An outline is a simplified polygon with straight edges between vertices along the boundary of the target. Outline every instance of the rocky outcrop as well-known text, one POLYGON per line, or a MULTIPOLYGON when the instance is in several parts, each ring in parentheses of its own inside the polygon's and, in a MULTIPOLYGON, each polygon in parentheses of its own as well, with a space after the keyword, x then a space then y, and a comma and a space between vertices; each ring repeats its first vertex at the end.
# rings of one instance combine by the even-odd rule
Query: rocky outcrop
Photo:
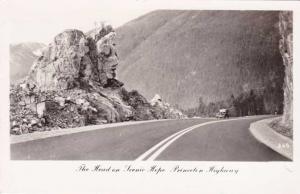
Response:
POLYGON ((82 32, 78 30, 67 30, 57 35, 52 43, 44 50, 42 54, 32 67, 27 80, 30 81, 37 85, 42 90, 60 90, 71 89, 83 85, 92 85, 94 82, 103 86, 107 84, 108 79, 114 79, 116 67, 118 64, 118 59, 114 45, 115 33, 111 27, 112 26, 105 26, 96 37, 88 37, 82 32))
POLYGON ((142 120, 166 118, 178 118, 170 114, 163 117, 157 117, 157 110, 140 94, 136 91, 129 92, 123 87, 123 83, 116 79, 116 75, 115 71, 118 64, 118 57, 114 42, 116 34, 111 26, 103 26, 94 34, 89 36, 78 30, 67 30, 59 34, 55 37, 53 42, 43 49, 38 59, 34 63, 26 79, 20 84, 12 85, 10 92, 10 106, 11 134, 19 134, 63 128, 67 128, 131 120, 142 120))
POLYGON ((282 56, 284 66, 285 66, 284 90, 284 109, 282 123, 285 127, 290 128, 292 128, 293 122, 293 76, 292 72, 293 64, 293 16, 291 11, 282 11, 279 15, 279 29, 281 37, 281 39, 279 45, 280 52, 282 56))
POLYGON ((49 130, 55 128, 65 128, 122 121, 127 120, 133 116, 133 108, 124 101, 121 92, 123 83, 115 79, 115 71, 118 64, 118 59, 114 41, 115 33, 111 26, 103 26, 94 37, 87 36, 82 32, 78 30, 67 30, 57 35, 54 39, 42 52, 39 57, 34 63, 29 74, 23 83, 11 87, 10 95, 11 103, 11 133, 18 134, 32 132, 38 130, 49 130))
POLYGON ((134 109, 126 102, 122 100, 121 88, 90 88, 87 90, 80 88, 76 88, 65 90, 52 91, 54 90, 43 91, 33 85, 27 84, 22 84, 11 87, 10 96, 10 106, 11 134, 21 134, 36 131, 42 131, 54 129, 77 127, 89 125, 98 124, 117 122, 128 120, 132 117, 134 109))
POLYGON ((152 99, 150 102, 151 106, 154 107, 155 111, 156 117, 162 119, 168 119, 166 118, 177 119, 186 118, 188 117, 179 110, 173 107, 168 103, 163 101, 160 95, 158 94, 156 94, 152 99))

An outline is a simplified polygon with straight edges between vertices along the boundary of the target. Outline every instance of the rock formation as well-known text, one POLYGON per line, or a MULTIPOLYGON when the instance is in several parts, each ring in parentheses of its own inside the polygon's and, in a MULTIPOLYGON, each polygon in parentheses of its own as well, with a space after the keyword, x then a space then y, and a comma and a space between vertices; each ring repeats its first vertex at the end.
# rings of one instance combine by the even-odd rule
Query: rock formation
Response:
POLYGON ((35 84, 42 90, 60 90, 71 89, 82 84, 91 84, 96 83, 101 86, 105 86, 109 79, 114 79, 116 67, 118 64, 118 59, 114 45, 115 33, 111 27, 104 27, 95 38, 90 37, 86 37, 84 33, 78 30, 67 30, 57 35, 52 43, 44 50, 42 54, 32 67, 28 77, 28 81, 31 81, 35 84))
POLYGON ((160 95, 158 94, 156 94, 152 99, 150 102, 150 103, 155 109, 155 111, 156 117, 165 119, 170 118, 174 119, 179 118, 187 118, 187 116, 185 115, 179 110, 173 107, 168 103, 163 101, 160 95))
POLYGON ((12 85, 10 92, 10 101, 11 113, 10 117, 12 134, 21 134, 39 130, 40 131, 49 130, 57 128, 66 128, 131 120, 143 120, 160 118, 156 116, 155 110, 145 98, 136 91, 129 92, 123 87, 123 83, 117 80, 115 71, 118 64, 118 57, 115 45, 115 33, 113 28, 108 25, 101 28, 93 35, 88 36, 78 30, 67 30, 57 35, 52 42, 44 49, 39 57, 34 63, 26 79, 20 84, 12 85))
POLYGON ((293 20, 292 12, 290 11, 284 11, 279 13, 279 29, 281 37, 281 39, 279 45, 280 52, 282 56, 284 67, 285 65, 284 91, 284 109, 282 123, 285 127, 290 128, 292 128, 293 122, 293 76, 292 72, 293 62, 293 20))

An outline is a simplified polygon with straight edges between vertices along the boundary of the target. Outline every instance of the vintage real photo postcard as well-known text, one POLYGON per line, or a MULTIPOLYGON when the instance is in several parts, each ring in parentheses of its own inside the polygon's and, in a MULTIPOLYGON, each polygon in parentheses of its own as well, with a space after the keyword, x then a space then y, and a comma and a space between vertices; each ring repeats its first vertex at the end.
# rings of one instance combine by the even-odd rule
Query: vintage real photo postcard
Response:
MULTIPOLYGON (((8 175, 24 177, 22 170, 18 176, 11 168, 25 168, 24 173, 54 163, 50 178, 62 162, 68 162, 74 168, 72 174, 61 166, 57 176, 95 176, 87 173, 98 171, 99 180, 106 176, 127 176, 130 180, 137 176, 146 177, 150 175, 156 184, 165 176, 173 177, 173 173, 179 173, 187 181, 191 178, 192 189, 158 189, 156 193, 193 193, 201 190, 196 183, 197 177, 202 180, 213 179, 223 172, 222 179, 243 176, 243 169, 254 178, 258 176, 272 177, 269 187, 279 183, 280 176, 287 177, 285 190, 271 189, 272 193, 298 193, 291 177, 296 170, 294 146, 297 140, 294 121, 294 70, 295 44, 299 35, 295 33, 296 19, 299 15, 295 8, 300 7, 298 2, 221 2, 216 4, 202 1, 134 1, 37 1, 33 0, 23 1, 1 1, 5 16, 3 21, 4 29, 9 31, 6 47, 8 51, 6 81, 2 82, 7 92, 2 94, 7 109, 1 120, 1 134, 7 134, 7 161, 2 164, 13 165, 5 169, 8 175), (280 169, 285 166, 284 174, 272 172, 272 165, 280 169), (260 169, 251 174, 250 165, 260 169), (26 169, 29 164, 38 166, 26 169), (267 172, 263 172, 261 166, 265 167, 267 172), (147 172, 155 172, 154 177, 147 172)), ((215 192, 220 193, 271 193, 267 190, 242 190, 236 189, 215 192)), ((104 190, 108 193, 119 193, 138 192, 132 188, 128 190, 104 190)), ((27 185, 23 192, 42 192, 27 185)), ((8 185, 9 192, 23 191, 8 185)), ((34 178, 42 172, 32 172, 34 178)), ((216 190, 203 190, 208 194, 216 190)))

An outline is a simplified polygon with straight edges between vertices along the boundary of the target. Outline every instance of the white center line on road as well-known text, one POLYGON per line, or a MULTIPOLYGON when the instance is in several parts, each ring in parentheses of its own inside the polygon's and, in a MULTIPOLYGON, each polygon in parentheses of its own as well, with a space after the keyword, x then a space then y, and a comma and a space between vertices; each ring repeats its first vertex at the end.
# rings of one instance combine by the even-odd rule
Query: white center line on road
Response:
POLYGON ((253 117, 248 117, 244 118, 240 118, 224 120, 212 121, 195 125, 184 129, 179 131, 172 135, 166 138, 151 148, 136 159, 136 161, 152 161, 156 159, 163 151, 175 141, 182 136, 187 133, 197 128, 208 125, 221 122, 225 122, 239 120, 249 119, 253 119, 253 117), (148 158, 148 159, 145 158, 149 157, 148 158))
POLYGON ((162 145, 170 140, 181 133, 185 132, 185 131, 190 129, 190 127, 185 129, 184 129, 166 138, 151 148, 136 159, 136 161, 141 161, 143 160, 149 155, 157 149, 162 145))

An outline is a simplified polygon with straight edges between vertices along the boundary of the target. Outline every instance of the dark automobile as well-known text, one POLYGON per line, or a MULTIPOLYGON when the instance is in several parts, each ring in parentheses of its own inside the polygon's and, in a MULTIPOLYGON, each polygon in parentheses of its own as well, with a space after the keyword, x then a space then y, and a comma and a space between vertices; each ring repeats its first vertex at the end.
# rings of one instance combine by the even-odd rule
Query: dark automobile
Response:
POLYGON ((218 113, 216 113, 216 118, 220 119, 219 118, 221 119, 222 118, 229 118, 229 111, 226 109, 220 109, 218 113))

